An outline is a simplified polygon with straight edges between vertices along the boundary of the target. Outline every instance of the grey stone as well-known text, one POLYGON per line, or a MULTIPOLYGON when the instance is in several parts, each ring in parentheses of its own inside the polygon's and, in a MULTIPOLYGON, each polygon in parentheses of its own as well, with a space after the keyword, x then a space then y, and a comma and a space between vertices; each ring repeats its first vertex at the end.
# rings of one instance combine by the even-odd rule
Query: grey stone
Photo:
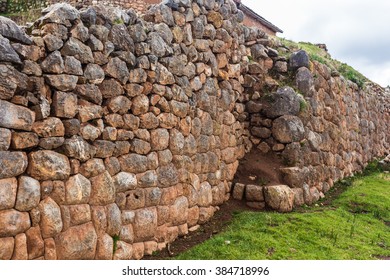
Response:
MULTIPOLYGON (((5 62, 9 62, 13 63, 20 64, 22 63, 18 55, 15 51, 10 44, 9 40, 0 35, 0 61, 5 62)), ((1 19, 1 15, 0 17, 1 19)))
POLYGON ((280 116, 287 115, 297 115, 300 111, 300 98, 291 87, 287 87, 278 88, 277 92, 270 95, 268 99, 269 103, 266 109, 265 108, 265 113, 268 118, 276 118, 280 116))
POLYGON ((31 131, 33 122, 35 121, 35 113, 27 108, 21 106, 15 105, 9 102, 0 99, 0 126, 5 128, 9 128, 22 130, 31 131))
POLYGON ((280 142, 286 144, 284 143, 298 142, 302 140, 305 132, 303 124, 300 118, 295 116, 287 115, 281 117, 277 119, 273 122, 272 133, 273 137, 280 142))
POLYGON ((1 16, 0 17, 0 35, 12 40, 12 41, 16 41, 29 45, 33 44, 32 43, 32 41, 25 33, 15 22, 8 18, 1 16))
POLYGON ((129 33, 127 30, 126 26, 123 24, 115 24, 111 29, 110 33, 108 37, 110 41, 114 44, 115 50, 120 51, 127 51, 134 52, 134 42, 129 33))
POLYGON ((28 86, 28 78, 25 74, 21 73, 18 71, 13 67, 9 65, 0 65, 0 99, 7 99, 7 100, 12 98, 17 90, 27 90, 28 86))
POLYGON ((41 198, 41 190, 39 181, 36 180, 30 177, 25 176, 21 176, 18 181, 18 189, 15 207, 16 210, 23 211, 29 211, 34 208, 38 206, 41 198))
POLYGON ((93 55, 91 49, 76 38, 70 38, 65 44, 61 50, 61 54, 65 56, 73 56, 77 59, 82 63, 85 64, 89 63, 93 63, 94 61, 93 55))
POLYGON ((304 94, 309 94, 310 91, 314 85, 314 82, 312 74, 309 69, 305 67, 302 67, 298 69, 295 82, 299 90, 300 91, 304 94))
POLYGON ((299 69, 297 68, 304 67, 309 68, 309 57, 305 50, 300 50, 298 51, 293 53, 290 58, 289 63, 289 67, 294 70, 299 69))
POLYGON ((45 15, 38 19, 39 24, 40 23, 53 23, 64 24, 67 22, 76 20, 80 16, 79 11, 69 4, 65 3, 57 3, 42 10, 42 13, 45 15))

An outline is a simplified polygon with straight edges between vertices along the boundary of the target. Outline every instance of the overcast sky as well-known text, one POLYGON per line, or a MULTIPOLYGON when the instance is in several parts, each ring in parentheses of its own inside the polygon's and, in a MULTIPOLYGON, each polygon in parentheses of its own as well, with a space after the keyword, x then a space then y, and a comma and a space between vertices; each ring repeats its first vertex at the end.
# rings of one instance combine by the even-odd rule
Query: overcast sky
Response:
POLYGON ((347 63, 375 82, 383 86, 390 85, 390 0, 384 0, 295 0, 242 0, 243 3, 274 24, 285 32, 278 36, 295 41, 302 41, 316 43, 325 43, 332 57, 343 62, 347 63))

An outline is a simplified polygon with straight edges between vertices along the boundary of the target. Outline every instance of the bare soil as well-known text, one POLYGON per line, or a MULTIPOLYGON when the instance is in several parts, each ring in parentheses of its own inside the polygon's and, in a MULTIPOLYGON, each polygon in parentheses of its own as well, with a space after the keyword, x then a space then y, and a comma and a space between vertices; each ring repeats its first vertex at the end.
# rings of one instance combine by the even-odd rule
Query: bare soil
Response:
POLYGON ((274 185, 283 183, 279 169, 285 167, 282 162, 281 158, 276 154, 272 153, 264 154, 256 149, 252 149, 252 151, 245 156, 241 161, 237 171, 234 179, 234 183, 250 184, 261 185, 274 185))

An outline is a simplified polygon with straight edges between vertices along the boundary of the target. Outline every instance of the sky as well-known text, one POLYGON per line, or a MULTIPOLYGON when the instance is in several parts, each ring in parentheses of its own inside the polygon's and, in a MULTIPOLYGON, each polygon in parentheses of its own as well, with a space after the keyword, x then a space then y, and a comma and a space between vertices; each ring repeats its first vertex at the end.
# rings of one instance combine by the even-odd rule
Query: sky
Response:
POLYGON ((390 84, 390 0, 384 0, 293 0, 241 0, 244 4, 283 30, 278 36, 298 42, 325 43, 331 56, 350 65, 373 81, 384 87, 390 84))

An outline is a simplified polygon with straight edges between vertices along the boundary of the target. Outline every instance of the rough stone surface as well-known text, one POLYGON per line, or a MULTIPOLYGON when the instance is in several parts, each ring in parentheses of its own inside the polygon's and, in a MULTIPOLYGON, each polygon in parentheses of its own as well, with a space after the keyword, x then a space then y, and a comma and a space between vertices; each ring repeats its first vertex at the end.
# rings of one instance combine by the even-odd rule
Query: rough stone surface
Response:
POLYGON ((28 211, 34 208, 39 204, 41 197, 41 189, 39 181, 36 180, 30 177, 24 176, 20 176, 18 182, 18 190, 16 200, 15 209, 22 211, 28 211))
POLYGON ((29 216, 30 215, 26 212, 20 212, 12 209, 10 210, 4 210, 0 211, 0 237, 5 237, 14 236, 25 231, 30 228, 31 224, 29 216))
POLYGON ((33 152, 29 154, 29 164, 27 172, 30 176, 38 180, 64 180, 68 178, 70 174, 70 166, 69 161, 67 157, 61 154, 51 151, 43 150, 41 151, 33 152))
POLYGON ((94 259, 96 250, 97 242, 97 235, 94 228, 92 222, 73 227, 72 227, 58 235, 55 239, 55 242, 57 250, 57 256, 59 260, 65 260, 94 259))
POLYGON ((35 120, 35 116, 34 112, 25 107, 19 106, 3 100, 0 100, 0 126, 6 128, 16 129, 20 130, 31 131, 32 126, 35 120))
POLYGON ((15 204, 16 198, 17 189, 18 187, 16 178, 10 178, 8 179, 1 179, 0 182, 0 210, 5 210, 13 208, 15 204))
POLYGON ((39 207, 40 214, 41 218, 40 221, 40 225, 42 233, 43 238, 53 237, 62 231, 63 225, 60 208, 55 201, 48 197, 40 202, 39 207))
POLYGON ((285 115, 297 115, 300 110, 300 99, 293 89, 290 87, 283 87, 278 89, 276 93, 273 93, 270 97, 270 103, 268 107, 265 111, 267 117, 273 119, 285 115))
POLYGON ((269 207, 280 212, 290 212, 293 208, 294 198, 294 194, 291 189, 287 186, 283 185, 277 185, 273 186, 267 186, 264 190, 264 195, 266 203, 269 207))
POLYGON ((0 179, 5 178, 9 178, 17 176, 25 172, 28 163, 26 154, 21 152, 14 152, 0 151, 0 179))
POLYGON ((273 122, 272 134, 279 142, 284 143, 298 142, 302 140, 305 132, 303 124, 300 118, 295 116, 287 115, 281 117, 277 119, 273 122))

